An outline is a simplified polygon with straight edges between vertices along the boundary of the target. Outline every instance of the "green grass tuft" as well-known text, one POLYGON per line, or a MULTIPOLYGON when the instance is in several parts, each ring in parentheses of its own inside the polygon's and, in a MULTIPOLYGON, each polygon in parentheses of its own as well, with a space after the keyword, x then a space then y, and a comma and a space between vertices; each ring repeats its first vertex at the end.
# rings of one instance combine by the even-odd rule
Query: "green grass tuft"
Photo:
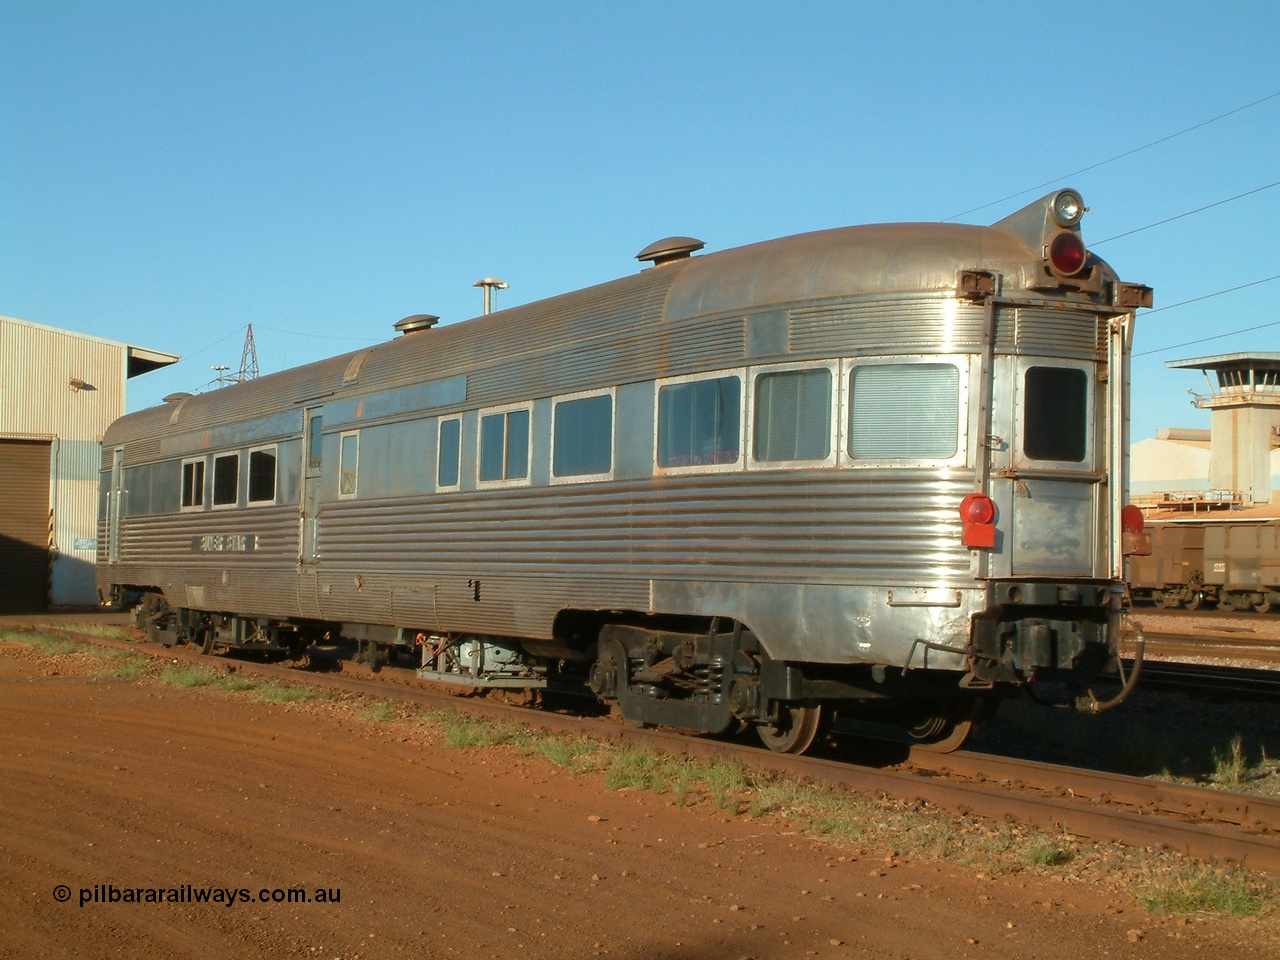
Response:
POLYGON ((366 706, 360 711, 359 715, 362 720, 379 723, 392 721, 398 719, 401 715, 401 710, 395 705, 387 701, 379 701, 366 706))
POLYGON ((152 659, 142 654, 123 654, 114 665, 105 667, 97 673, 100 677, 132 680, 139 679, 144 676, 152 659))
POLYGON ((204 666, 184 664, 179 664, 166 667, 159 678, 162 684, 185 688, 191 688, 213 686, 219 682, 219 675, 212 669, 204 666))
POLYGON ((1146 910, 1180 914, 1206 912, 1245 916, 1259 915, 1280 892, 1280 885, 1230 869, 1188 864, 1180 871, 1170 875, 1150 874, 1134 893, 1146 910))
POLYGON ((0 633, 0 639, 28 645, 44 656, 57 656, 77 653, 101 655, 101 650, 89 644, 77 641, 55 632, 31 630, 7 630, 0 633))

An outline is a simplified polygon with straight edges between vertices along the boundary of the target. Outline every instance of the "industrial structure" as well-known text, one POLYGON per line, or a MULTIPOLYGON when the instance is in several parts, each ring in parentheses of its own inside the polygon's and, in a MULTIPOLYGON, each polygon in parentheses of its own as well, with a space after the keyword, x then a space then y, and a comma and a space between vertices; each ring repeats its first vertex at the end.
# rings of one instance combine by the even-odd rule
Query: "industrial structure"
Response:
POLYGON ((94 574, 98 509, 97 479, 102 460, 101 441, 107 426, 125 412, 125 380, 178 361, 178 356, 0 315, 0 612, 23 612, 54 607, 89 605, 97 602, 94 574))
POLYGON ((1211 411, 1211 430, 1170 428, 1159 430, 1156 437, 1133 444, 1132 450, 1131 492, 1135 502, 1150 510, 1200 510, 1256 506, 1275 502, 1280 486, 1280 353, 1236 353, 1167 362, 1171 369, 1201 370, 1208 388, 1207 394, 1191 390, 1193 406, 1211 411))

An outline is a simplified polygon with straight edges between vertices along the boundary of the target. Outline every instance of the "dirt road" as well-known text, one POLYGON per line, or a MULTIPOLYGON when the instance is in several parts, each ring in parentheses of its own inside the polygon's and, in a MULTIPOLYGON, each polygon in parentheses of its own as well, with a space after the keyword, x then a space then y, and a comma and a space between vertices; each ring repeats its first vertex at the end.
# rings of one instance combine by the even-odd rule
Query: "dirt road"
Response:
POLYGON ((460 958, 683 958, 908 958, 912 960, 1231 957, 1249 960, 1280 956, 1271 924, 1147 915, 1124 896, 1028 874, 990 878, 954 866, 902 861, 883 851, 851 853, 789 833, 782 820, 731 817, 709 805, 684 809, 648 792, 606 791, 597 776, 574 777, 547 762, 500 748, 450 749, 430 727, 380 723, 327 707, 255 703, 241 696, 118 679, 57 675, 51 663, 10 646, 0 658, 0 958, 460 958), (305 890, 312 903, 269 902, 274 891, 305 890))

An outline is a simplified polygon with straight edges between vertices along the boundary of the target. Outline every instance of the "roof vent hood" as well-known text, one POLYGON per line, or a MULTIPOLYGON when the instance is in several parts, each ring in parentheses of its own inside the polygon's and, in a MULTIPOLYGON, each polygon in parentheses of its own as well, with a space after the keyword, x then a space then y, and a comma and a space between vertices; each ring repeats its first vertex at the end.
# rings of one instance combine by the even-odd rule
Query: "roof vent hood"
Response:
POLYGON ((636 259, 642 262, 652 262, 654 267, 668 263, 689 258, 691 254, 701 249, 705 246, 704 242, 695 238, 683 236, 677 236, 659 240, 647 246, 636 255, 636 259))
POLYGON ((406 317, 394 324, 394 329, 403 335, 407 335, 427 330, 434 326, 439 320, 439 316, 424 314, 419 314, 406 317))

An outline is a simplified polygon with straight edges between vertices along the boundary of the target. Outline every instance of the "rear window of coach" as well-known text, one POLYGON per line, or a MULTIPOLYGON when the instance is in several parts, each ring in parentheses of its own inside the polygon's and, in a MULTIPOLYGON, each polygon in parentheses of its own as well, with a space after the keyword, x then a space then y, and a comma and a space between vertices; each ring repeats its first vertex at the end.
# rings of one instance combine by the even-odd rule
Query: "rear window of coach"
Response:
POLYGON ((1028 368, 1025 375, 1023 447, 1027 458, 1046 461, 1081 462, 1087 458, 1088 420, 1088 374, 1082 369, 1059 367, 1036 366, 1028 368))

